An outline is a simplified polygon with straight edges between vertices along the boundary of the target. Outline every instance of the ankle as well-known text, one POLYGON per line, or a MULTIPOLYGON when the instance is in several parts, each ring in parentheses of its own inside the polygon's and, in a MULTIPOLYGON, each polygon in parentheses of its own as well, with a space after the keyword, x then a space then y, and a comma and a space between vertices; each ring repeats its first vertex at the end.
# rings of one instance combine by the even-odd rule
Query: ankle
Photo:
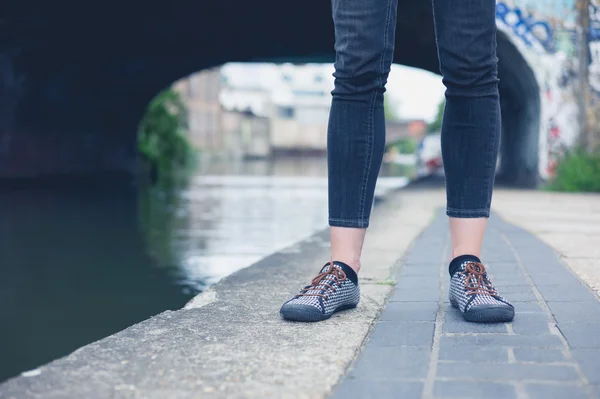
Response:
POLYGON ((480 258, 480 251, 478 250, 476 251, 459 248, 456 248, 452 250, 450 260, 451 261, 461 256, 469 255, 470 256, 474 256, 478 258, 480 258))
POLYGON ((339 256, 335 257, 332 256, 331 260, 341 262, 349 266, 350 267, 358 274, 361 267, 361 264, 359 259, 352 258, 352 257, 348 258, 343 256, 339 256))

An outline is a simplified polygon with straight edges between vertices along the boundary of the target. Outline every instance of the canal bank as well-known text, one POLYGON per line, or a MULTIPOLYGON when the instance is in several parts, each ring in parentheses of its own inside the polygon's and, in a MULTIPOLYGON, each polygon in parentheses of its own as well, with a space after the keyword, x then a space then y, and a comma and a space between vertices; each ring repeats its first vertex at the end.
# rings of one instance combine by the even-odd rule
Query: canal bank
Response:
POLYGON ((326 322, 308 325, 281 321, 278 311, 281 303, 313 276, 328 257, 328 238, 326 229, 223 279, 198 301, 192 301, 186 309, 167 311, 106 338, 84 347, 63 358, 0 384, 0 398, 108 398, 277 397, 320 397, 334 386, 354 357, 381 310, 393 285, 391 278, 393 270, 410 244, 431 221, 435 210, 443 204, 443 192, 436 188, 423 191, 401 190, 391 195, 374 209, 372 229, 365 244, 363 264, 367 265, 361 275, 362 301, 357 309, 334 317, 326 322))
MULTIPOLYGON (((189 300, 226 276, 325 228, 327 217, 327 183, 325 158, 287 158, 241 162, 215 162, 203 166, 185 178, 150 186, 121 184, 106 180, 78 185, 71 180, 0 191, 0 356, 0 382, 68 354, 76 349, 106 337, 167 310, 180 310, 189 300)), ((376 193, 378 198, 407 183, 400 171, 383 169, 376 193)))

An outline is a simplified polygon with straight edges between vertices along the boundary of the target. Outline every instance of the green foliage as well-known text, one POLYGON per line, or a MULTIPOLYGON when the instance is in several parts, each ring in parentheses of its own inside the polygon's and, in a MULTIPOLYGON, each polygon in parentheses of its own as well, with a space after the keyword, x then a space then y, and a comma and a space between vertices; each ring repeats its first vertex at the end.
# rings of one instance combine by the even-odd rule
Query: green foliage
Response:
POLYGON ((418 145, 417 141, 413 137, 409 138, 406 138, 387 144, 387 150, 396 151, 401 154, 413 154, 416 152, 418 145))
POLYGON ((171 89, 166 89, 158 94, 150 103, 146 113, 139 124, 138 147, 140 152, 158 171, 160 175, 167 174, 190 165, 194 158, 194 152, 185 134, 187 127, 187 114, 185 105, 177 92, 171 89))
POLYGON ((428 124, 427 128, 427 132, 429 133, 433 133, 441 131, 442 123, 444 112, 446 102, 445 97, 440 103, 438 106, 438 111, 435 120, 429 124, 428 124))
POLYGON ((600 192, 600 152, 591 153, 581 149, 576 149, 567 153, 565 157, 559 162, 557 169, 556 176, 547 188, 553 191, 576 192, 600 192))

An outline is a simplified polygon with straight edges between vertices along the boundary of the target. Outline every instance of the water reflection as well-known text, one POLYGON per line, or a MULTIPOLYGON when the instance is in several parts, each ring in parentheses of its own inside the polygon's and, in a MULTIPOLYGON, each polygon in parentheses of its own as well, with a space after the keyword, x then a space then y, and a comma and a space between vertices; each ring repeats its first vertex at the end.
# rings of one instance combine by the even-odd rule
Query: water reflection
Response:
MULTIPOLYGON (((47 189, 0 192, 0 312, 0 380, 4 379, 64 355, 81 346, 104 337, 165 310, 181 308, 195 294, 223 277, 311 234, 327 226, 326 164, 324 159, 285 159, 274 162, 212 163, 190 178, 167 186, 137 189, 133 187, 101 187, 81 189, 47 189)), ((378 193, 403 185, 406 179, 390 177, 380 179, 378 193)))

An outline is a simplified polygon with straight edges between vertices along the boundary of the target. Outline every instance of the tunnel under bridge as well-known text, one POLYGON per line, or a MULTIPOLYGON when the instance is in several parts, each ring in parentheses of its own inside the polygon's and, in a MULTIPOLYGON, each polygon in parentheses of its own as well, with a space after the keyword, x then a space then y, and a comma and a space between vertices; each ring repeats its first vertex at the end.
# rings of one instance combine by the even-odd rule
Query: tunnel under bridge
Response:
MULTIPOLYGON (((302 62, 333 62, 333 27, 329 2, 313 0, 291 3, 270 0, 219 2, 202 2, 187 0, 176 2, 107 1, 94 3, 36 1, 34 6, 25 2, 12 2, 0 20, 0 178, 27 178, 51 175, 130 174, 135 170, 137 157, 136 140, 138 124, 150 100, 161 90, 175 81, 192 73, 228 62, 279 61, 302 62)), ((499 173, 498 179, 515 185, 533 186, 550 173, 555 147, 571 143, 577 135, 577 108, 571 92, 576 75, 569 60, 573 53, 573 34, 567 23, 548 15, 558 12, 541 1, 535 12, 523 7, 517 2, 497 3, 498 47, 500 87, 503 124, 499 173)), ((430 1, 400 0, 394 63, 439 73, 430 1)))

